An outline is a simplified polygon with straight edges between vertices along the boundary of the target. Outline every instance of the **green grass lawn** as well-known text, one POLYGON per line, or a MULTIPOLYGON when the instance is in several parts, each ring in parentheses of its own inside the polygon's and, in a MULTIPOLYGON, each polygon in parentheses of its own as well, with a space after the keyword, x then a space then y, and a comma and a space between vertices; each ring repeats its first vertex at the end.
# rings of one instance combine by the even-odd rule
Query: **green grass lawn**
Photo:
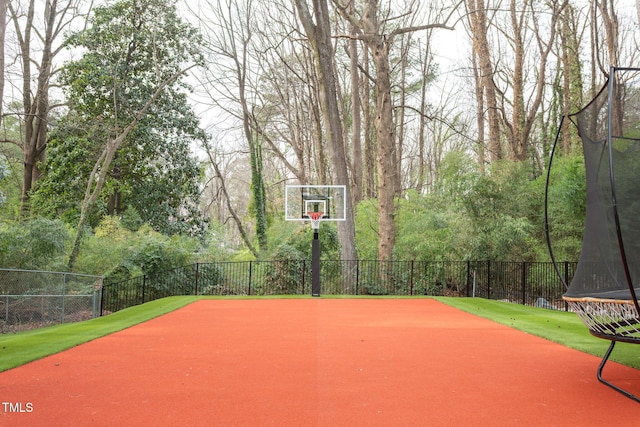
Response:
MULTIPOLYGON (((187 296, 165 298, 116 312, 107 316, 72 324, 66 324, 11 334, 0 335, 0 372, 58 352, 143 322, 180 308, 202 297, 187 296)), ((593 337, 575 314, 476 298, 457 298, 437 297, 439 301, 462 310, 555 342, 601 357, 609 346, 609 341, 593 337)), ((618 343, 611 359, 635 368, 640 368, 640 356, 637 345, 618 343)))
MULTIPOLYGON (((436 299, 444 303, 469 313, 477 315, 505 325, 596 356, 602 357, 611 342, 591 335, 576 314, 568 312, 544 309, 497 301, 478 298, 457 298, 437 297, 436 299)), ((618 342, 610 359, 635 368, 640 368, 640 347, 634 344, 618 342)))
POLYGON ((198 297, 169 297, 119 311, 110 315, 76 323, 64 324, 10 334, 0 335, 0 372, 61 351, 124 329, 177 309, 195 301, 198 297))

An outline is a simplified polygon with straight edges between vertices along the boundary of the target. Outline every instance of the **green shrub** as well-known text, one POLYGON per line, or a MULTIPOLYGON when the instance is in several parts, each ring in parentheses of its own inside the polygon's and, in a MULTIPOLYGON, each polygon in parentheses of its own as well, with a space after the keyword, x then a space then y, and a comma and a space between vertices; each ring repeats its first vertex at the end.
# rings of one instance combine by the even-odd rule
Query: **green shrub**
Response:
POLYGON ((224 295, 233 294, 229 290, 225 289, 223 273, 218 265, 214 264, 200 264, 198 272, 198 293, 201 295, 224 295))
POLYGON ((144 230, 143 226, 142 236, 140 230, 137 234, 140 239, 139 243, 136 247, 132 249, 129 261, 141 269, 143 274, 151 275, 183 266, 191 264, 199 246, 196 240, 187 237, 183 237, 176 235, 169 237, 160 234, 149 230, 144 230))
POLYGON ((0 266, 7 268, 43 270, 60 270, 64 264, 65 244, 70 239, 70 235, 64 224, 57 220, 38 218, 29 221, 3 224, 0 228, 0 266))
POLYGON ((76 271, 88 274, 103 275, 108 275, 115 274, 118 278, 125 268, 129 275, 139 274, 140 270, 136 268, 133 264, 127 261, 131 249, 135 246, 136 238, 136 234, 124 227, 119 219, 114 216, 108 216, 103 218, 99 225, 95 228, 94 232, 88 235, 84 241, 77 261, 75 267, 76 271))
POLYGON ((134 232, 125 227, 117 217, 105 217, 96 228, 94 233, 86 238, 76 265, 77 270, 88 274, 105 275, 106 281, 113 283, 141 275, 154 275, 193 263, 201 248, 198 241, 194 238, 176 235, 169 237, 152 230, 148 225, 143 225, 138 231, 134 232))
POLYGON ((273 256, 265 271, 264 285, 255 290, 260 294, 298 294, 303 292, 302 285, 302 277, 304 265, 303 261, 303 254, 293 246, 285 244, 279 247, 277 252, 273 256))

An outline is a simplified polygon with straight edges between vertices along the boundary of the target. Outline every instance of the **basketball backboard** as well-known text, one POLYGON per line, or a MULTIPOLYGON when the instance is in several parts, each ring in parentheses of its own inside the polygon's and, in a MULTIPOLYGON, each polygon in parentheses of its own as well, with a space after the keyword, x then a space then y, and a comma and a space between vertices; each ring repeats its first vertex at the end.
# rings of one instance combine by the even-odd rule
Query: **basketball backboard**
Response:
POLYGON ((292 221, 310 221, 314 217, 321 213, 320 220, 325 221, 344 221, 346 218, 345 214, 346 208, 346 186, 342 185, 287 185, 285 188, 285 220, 292 221))

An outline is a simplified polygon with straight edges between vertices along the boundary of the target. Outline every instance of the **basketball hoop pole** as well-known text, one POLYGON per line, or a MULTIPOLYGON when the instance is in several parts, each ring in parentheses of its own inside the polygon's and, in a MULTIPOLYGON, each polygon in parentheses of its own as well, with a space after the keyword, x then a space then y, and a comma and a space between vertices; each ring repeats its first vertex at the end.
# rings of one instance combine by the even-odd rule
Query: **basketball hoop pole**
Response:
POLYGON ((285 189, 284 205, 286 221, 299 221, 310 222, 314 232, 312 244, 311 275, 311 295, 319 298, 321 290, 321 249, 319 239, 319 232, 320 222, 327 221, 346 221, 346 207, 349 194, 346 185, 292 185, 286 184, 285 189))
POLYGON ((312 244, 312 297, 320 297, 320 250, 319 231, 320 219, 324 213, 321 212, 309 212, 308 215, 311 220, 314 233, 312 244))

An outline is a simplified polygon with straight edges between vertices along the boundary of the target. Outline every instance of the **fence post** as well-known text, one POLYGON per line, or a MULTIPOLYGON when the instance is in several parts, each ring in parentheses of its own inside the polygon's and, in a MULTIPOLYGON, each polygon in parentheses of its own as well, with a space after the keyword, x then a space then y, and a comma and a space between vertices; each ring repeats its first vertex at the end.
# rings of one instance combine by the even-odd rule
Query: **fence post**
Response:
POLYGON ((466 263, 466 293, 465 291, 466 297, 470 297, 470 292, 471 272, 471 262, 468 260, 466 263))
POLYGON ((413 296, 414 277, 414 260, 411 260, 410 265, 410 290, 409 295, 413 296))
POLYGON ((143 279, 142 294, 142 299, 141 303, 144 304, 145 300, 146 288, 146 275, 143 275, 143 279))
MULTIPOLYGON (((564 263, 564 276, 565 282, 567 285, 568 287, 569 281, 569 263, 570 262, 566 261, 564 263)), ((564 301, 565 311, 568 311, 568 305, 567 301, 564 301)))
POLYGON ((252 276, 252 261, 249 261, 249 277, 248 290, 247 294, 250 295, 251 295, 252 276))
POLYGON ((62 302, 61 319, 61 323, 64 323, 65 312, 66 282, 66 273, 63 273, 62 293, 62 302))
POLYGON ((194 295, 198 296, 198 291, 199 273, 199 263, 196 263, 195 268, 195 284, 194 295))
POLYGON ((305 292, 305 287, 306 269, 306 259, 303 259, 302 262, 302 280, 301 278, 302 284, 302 293, 304 296, 305 292))
POLYGON ((360 274, 359 263, 359 259, 357 259, 356 262, 356 282, 355 291, 355 295, 358 295, 359 293, 359 278, 360 274))
POLYGON ((522 264, 521 280, 522 294, 522 305, 526 305, 526 261, 523 261, 522 264))
POLYGON ((104 277, 101 277, 99 281, 99 286, 97 292, 99 292, 99 298, 96 298, 96 294, 95 296, 96 291, 94 291, 94 309, 93 318, 102 316, 102 312, 103 292, 103 285, 104 277))
POLYGON ((491 299, 491 261, 489 260, 487 260, 487 299, 491 299))
POLYGON ((99 308, 100 318, 103 314, 104 302, 105 297, 104 286, 104 279, 101 280, 100 289, 100 304, 99 308))

